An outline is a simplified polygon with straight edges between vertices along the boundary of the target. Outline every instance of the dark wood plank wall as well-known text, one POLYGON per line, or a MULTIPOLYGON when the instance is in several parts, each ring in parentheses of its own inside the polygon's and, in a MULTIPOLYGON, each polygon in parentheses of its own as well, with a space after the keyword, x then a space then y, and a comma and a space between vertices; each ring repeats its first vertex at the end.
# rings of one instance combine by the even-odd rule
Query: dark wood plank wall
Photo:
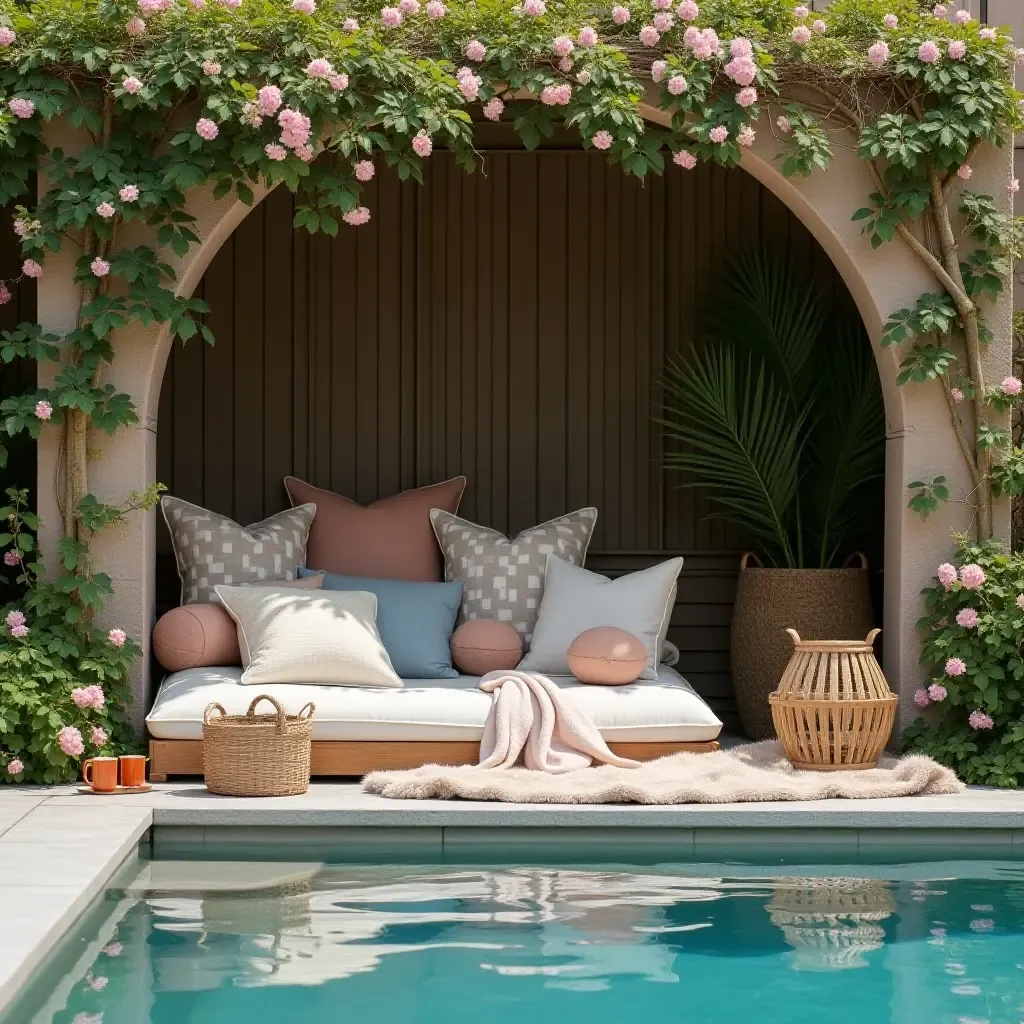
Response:
MULTIPOLYGON (((9 452, 8 464, 0 469, 0 505, 6 502, 5 490, 10 486, 27 487, 34 493, 35 487, 35 444, 26 434, 4 440, 9 452)), ((0 331, 14 329, 22 322, 36 322, 36 288, 34 280, 25 279, 12 289, 12 301, 0 306, 0 331)), ((12 227, 13 208, 0 208, 0 279, 9 282, 20 275, 21 253, 20 245, 12 227)), ((30 360, 15 360, 7 365, 0 361, 0 399, 34 390, 36 386, 36 364, 30 360)))
MULTIPOLYGON (((485 173, 468 176, 440 151, 429 160, 423 188, 379 171, 366 196, 374 218, 366 228, 342 230, 335 239, 292 231, 293 197, 279 190, 244 221, 211 265, 198 291, 210 304, 216 344, 177 347, 167 369, 159 414, 159 477, 175 494, 251 523, 284 507, 282 477, 290 472, 363 502, 463 472, 469 480, 461 514, 509 533, 589 503, 601 510, 589 565, 598 571, 627 572, 679 551, 687 556, 670 635, 684 652, 680 668, 719 711, 731 715, 727 635, 740 543, 728 526, 705 519, 708 502, 697 493, 672 487, 658 468, 659 434, 651 420, 664 355, 690 344, 699 308, 732 253, 761 241, 785 251, 833 287, 832 266, 803 226, 751 176, 708 166, 639 183, 591 153, 549 151, 487 153, 485 173)), ((163 604, 177 598, 173 561, 162 523, 159 539, 163 604)))

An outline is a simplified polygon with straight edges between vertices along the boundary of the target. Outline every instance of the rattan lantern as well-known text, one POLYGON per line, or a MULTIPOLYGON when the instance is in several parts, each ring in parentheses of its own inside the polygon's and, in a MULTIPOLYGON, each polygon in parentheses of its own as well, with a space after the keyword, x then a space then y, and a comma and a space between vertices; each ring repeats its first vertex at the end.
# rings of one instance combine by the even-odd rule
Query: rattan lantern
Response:
POLYGON ((788 629, 796 647, 777 689, 769 698, 775 728, 787 756, 795 768, 822 771, 870 769, 874 767, 892 732, 898 699, 891 691, 874 655, 873 642, 880 630, 873 629, 864 641, 803 641, 795 630, 788 629))

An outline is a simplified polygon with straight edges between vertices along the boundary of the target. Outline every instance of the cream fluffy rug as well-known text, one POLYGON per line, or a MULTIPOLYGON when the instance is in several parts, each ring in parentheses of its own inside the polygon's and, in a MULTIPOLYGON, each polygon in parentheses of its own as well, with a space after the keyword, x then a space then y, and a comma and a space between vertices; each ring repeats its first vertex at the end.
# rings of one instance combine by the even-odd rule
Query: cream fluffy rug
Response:
POLYGON ((793 770, 777 741, 767 741, 708 754, 677 753, 629 769, 611 766, 588 767, 558 775, 516 767, 508 769, 482 769, 476 766, 456 767, 429 765, 414 770, 374 772, 363 778, 363 790, 394 799, 454 798, 540 804, 576 804, 621 803, 658 804, 804 801, 840 798, 858 799, 959 793, 966 788, 951 770, 920 754, 897 759, 885 756, 874 770, 839 772, 813 772, 793 770))

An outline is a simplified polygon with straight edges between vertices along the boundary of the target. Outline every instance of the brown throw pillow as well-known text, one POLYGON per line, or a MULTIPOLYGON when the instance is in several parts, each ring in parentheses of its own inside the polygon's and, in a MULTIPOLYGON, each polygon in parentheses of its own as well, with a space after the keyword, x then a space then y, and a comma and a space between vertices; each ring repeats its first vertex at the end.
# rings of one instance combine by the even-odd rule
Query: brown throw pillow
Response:
POLYGON ((366 506, 289 476, 284 481, 291 503, 296 506, 306 503, 316 503, 317 512, 309 534, 305 564, 312 569, 355 576, 434 582, 442 580, 442 560, 430 521, 430 509, 439 508, 455 513, 467 482, 463 475, 441 483, 402 492, 366 506))
MULTIPOLYGON (((235 621, 220 603, 197 603, 172 609, 159 618, 153 630, 152 641, 154 655, 161 666, 172 672, 198 667, 241 665, 241 656, 235 621)), ((306 590, 323 588, 324 576, 321 574, 290 582, 276 581, 271 586, 306 590)))

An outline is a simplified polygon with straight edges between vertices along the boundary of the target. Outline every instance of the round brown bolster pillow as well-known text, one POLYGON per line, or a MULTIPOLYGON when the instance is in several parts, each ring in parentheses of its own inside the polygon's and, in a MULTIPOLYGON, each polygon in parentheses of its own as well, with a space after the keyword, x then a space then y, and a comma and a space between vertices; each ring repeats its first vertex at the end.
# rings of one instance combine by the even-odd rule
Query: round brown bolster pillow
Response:
POLYGON ((638 637, 618 627, 605 626, 588 629, 574 639, 567 652, 566 659, 573 674, 582 683, 609 685, 625 685, 635 681, 647 666, 648 656, 645 646, 638 637))
POLYGON ((198 603, 175 608, 167 612, 157 621, 152 634, 153 651, 158 661, 165 669, 174 672, 194 667, 211 666, 232 666, 242 664, 235 622, 221 604, 198 603))
POLYGON ((476 619, 464 623, 455 630, 451 640, 451 647, 454 663, 466 675, 484 675, 489 671, 515 668, 522 658, 522 641, 517 631, 508 623, 494 620, 476 619))

